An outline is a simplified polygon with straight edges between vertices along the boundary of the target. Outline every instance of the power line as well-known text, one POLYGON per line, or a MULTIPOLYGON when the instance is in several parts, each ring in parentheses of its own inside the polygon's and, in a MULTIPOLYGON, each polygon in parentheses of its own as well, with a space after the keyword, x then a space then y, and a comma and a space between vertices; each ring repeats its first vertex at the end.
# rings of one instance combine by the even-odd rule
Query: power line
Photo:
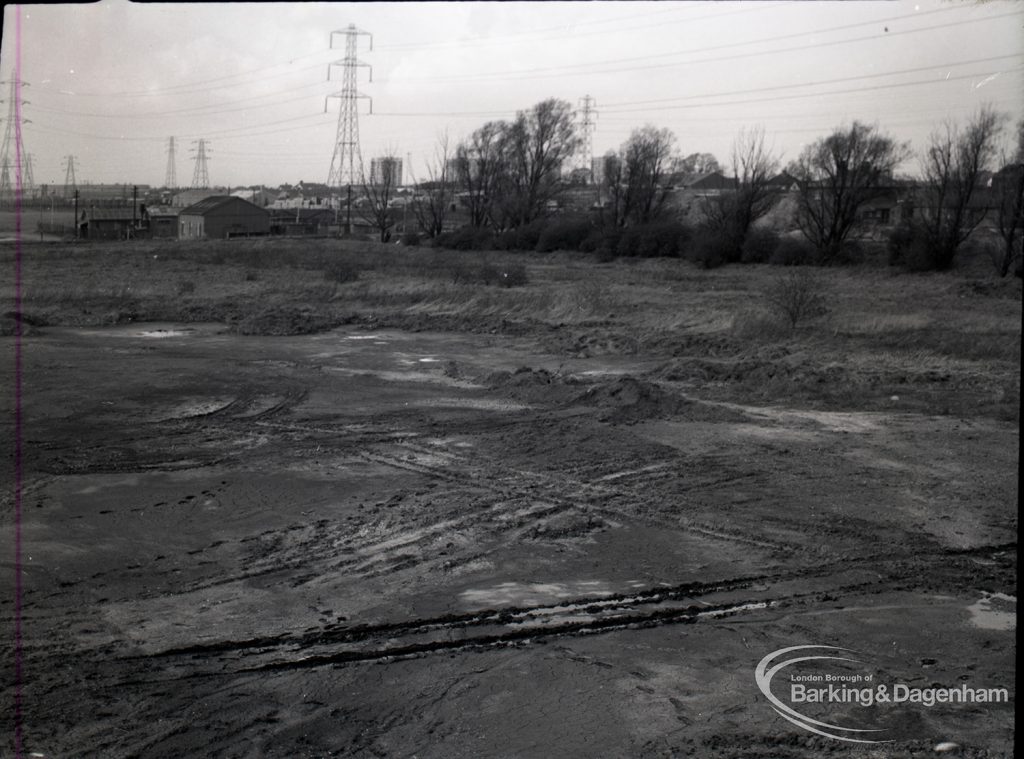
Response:
MULTIPOLYGON (((127 119, 146 118, 157 118, 169 115, 205 111, 196 115, 209 116, 253 110, 261 108, 276 107, 291 103, 310 100, 310 96, 300 96, 270 103, 249 105, 236 108, 221 108, 218 103, 204 106, 196 106, 157 112, 135 113, 116 113, 80 112, 41 107, 37 108, 42 111, 69 116, 127 119)), ((236 103, 254 99, 274 96, 275 92, 228 102, 236 103)), ((319 87, 318 83, 298 89, 307 89, 313 87, 319 87)))
POLYGON ((625 101, 607 104, 611 108, 626 105, 638 105, 696 99, 706 97, 718 97, 756 92, 775 91, 802 87, 817 86, 864 79, 870 79, 914 73, 936 69, 943 69, 1009 59, 1020 59, 1019 54, 1010 54, 956 62, 950 62, 893 71, 790 84, 786 85, 764 86, 743 90, 739 90, 638 101, 625 101))
MULTIPOLYGON (((203 80, 164 87, 141 90, 129 90, 109 92, 72 92, 58 91, 57 93, 47 92, 47 94, 56 94, 79 97, 153 97, 171 94, 195 94, 200 92, 213 91, 238 86, 238 82, 207 88, 197 88, 210 83, 246 77, 283 65, 290 65, 295 61, 323 54, 324 50, 313 53, 298 56, 285 63, 284 62, 246 71, 203 80), (171 92, 175 90, 185 90, 179 93, 171 92)), ((258 77, 259 81, 286 76, 322 67, 324 62, 320 62, 278 74, 262 75, 258 77)))
MULTIPOLYGON (((773 97, 735 100, 725 102, 686 104, 638 109, 622 109, 613 111, 607 113, 628 113, 715 107, 766 102, 773 102, 780 99, 797 99, 811 97, 820 97, 828 95, 843 94, 899 88, 913 86, 943 84, 948 82, 961 81, 983 75, 976 73, 934 80, 934 79, 883 85, 875 85, 867 87, 851 88, 815 93, 804 93, 788 95, 777 95, 773 97)), ((1024 70, 1024 65, 1013 69, 1009 69, 1006 73, 1015 73, 1024 70)))
MULTIPOLYGON (((542 41, 608 34, 618 34, 622 32, 663 26, 676 23, 692 23, 745 13, 751 13, 781 7, 786 3, 759 3, 757 7, 740 9, 693 18, 685 18, 638 26, 626 27, 618 27, 608 30, 601 30, 576 34, 571 31, 538 40, 535 35, 566 30, 567 24, 541 29, 536 29, 499 35, 474 37, 446 42, 426 43, 409 43, 380 46, 378 50, 404 50, 435 49, 441 47, 467 47, 490 46, 509 38, 530 37, 527 41, 531 44, 542 41)), ((676 13, 689 9, 676 7, 666 10, 617 18, 569 23, 572 28, 589 25, 606 24, 619 24, 623 21, 633 18, 645 18, 668 13, 676 13)))
MULTIPOLYGON (((877 35, 873 35, 759 51, 685 61, 680 61, 640 66, 619 66, 622 61, 662 58, 671 55, 685 55, 729 47, 746 46, 787 39, 797 36, 802 37, 866 25, 859 23, 847 26, 765 38, 720 46, 646 56, 633 59, 613 59, 582 64, 571 64, 468 75, 436 76, 429 78, 433 81, 486 81, 558 78, 583 75, 606 74, 704 64, 796 51, 804 52, 810 49, 835 46, 882 39, 877 35), (616 67, 589 71, 566 71, 564 69, 612 65, 616 67), (561 72, 548 74, 532 73, 544 71, 561 72)), ((966 24, 1024 15, 1020 10, 986 17, 962 20, 912 29, 886 32, 885 38, 890 39, 894 37, 959 26, 966 24)), ((409 77, 393 81, 423 81, 426 79, 409 77)), ((925 13, 949 12, 958 8, 932 10, 925 13)), ((881 19, 871 24, 882 24, 894 19, 881 19)))

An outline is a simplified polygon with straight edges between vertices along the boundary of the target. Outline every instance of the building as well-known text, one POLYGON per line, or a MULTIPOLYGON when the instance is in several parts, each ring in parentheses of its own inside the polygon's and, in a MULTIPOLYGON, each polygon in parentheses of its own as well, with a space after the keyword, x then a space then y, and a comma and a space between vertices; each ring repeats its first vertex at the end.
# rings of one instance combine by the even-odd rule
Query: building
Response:
POLYGON ((98 240, 124 240, 144 235, 146 230, 146 214, 145 205, 137 208, 128 207, 116 208, 92 207, 82 212, 79 224, 79 234, 83 239, 98 240))
POLYGON ((293 236, 314 235, 325 235, 338 231, 338 210, 327 208, 296 208, 294 209, 275 209, 270 211, 270 222, 269 233, 275 235, 293 236))
POLYGON ((171 206, 178 208, 185 208, 201 201, 209 197, 216 196, 220 194, 217 190, 211 189, 192 189, 182 191, 174 195, 172 201, 171 206))
POLYGON ((262 188, 249 188, 235 191, 231 193, 232 196, 242 198, 262 207, 269 207, 276 199, 276 195, 269 192, 262 188))
POLYGON ((178 235, 178 210, 169 207, 149 206, 146 210, 148 221, 148 236, 155 239, 175 239, 178 235))
POLYGON ((370 184, 377 186, 387 185, 391 187, 398 187, 402 185, 403 181, 403 163, 401 158, 393 157, 378 157, 371 160, 370 184))
POLYGON ((270 223, 269 211, 241 198, 221 195, 206 198, 181 210, 178 216, 178 238, 183 239, 223 239, 235 237, 265 235, 269 233, 270 223))

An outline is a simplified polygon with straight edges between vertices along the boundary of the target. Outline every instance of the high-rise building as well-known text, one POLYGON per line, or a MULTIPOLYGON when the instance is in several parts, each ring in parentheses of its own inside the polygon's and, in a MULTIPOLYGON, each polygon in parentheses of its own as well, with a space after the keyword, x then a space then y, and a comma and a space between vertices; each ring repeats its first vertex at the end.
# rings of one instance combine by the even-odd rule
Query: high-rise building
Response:
POLYGON ((379 186, 387 184, 392 187, 398 187, 402 185, 403 175, 403 162, 401 158, 393 157, 379 157, 371 159, 371 165, 370 180, 371 184, 379 186))

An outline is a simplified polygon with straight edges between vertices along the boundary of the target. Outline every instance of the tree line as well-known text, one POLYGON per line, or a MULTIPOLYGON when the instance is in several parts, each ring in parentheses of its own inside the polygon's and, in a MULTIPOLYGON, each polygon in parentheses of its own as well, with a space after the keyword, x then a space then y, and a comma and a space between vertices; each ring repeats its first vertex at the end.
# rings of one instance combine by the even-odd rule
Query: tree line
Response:
MULTIPOLYGON (((647 125, 634 130, 621 146, 600 158, 602 177, 597 188, 601 201, 584 220, 551 220, 572 183, 563 173, 582 146, 572 107, 566 100, 547 99, 511 119, 486 122, 452 147, 447 136, 441 137, 411 209, 423 233, 442 242, 458 207, 467 227, 460 236, 479 248, 499 240, 534 239, 545 224, 562 224, 563 233, 585 249, 585 240, 635 239, 641 229, 659 227, 662 237, 673 224, 683 239, 650 249, 677 255, 685 247, 702 250, 704 264, 738 262, 763 243, 764 232, 757 224, 775 209, 785 193, 777 180, 783 167, 781 154, 773 148, 763 127, 741 130, 731 146, 729 189, 700 197, 697 228, 682 230, 671 202, 673 176, 721 169, 714 157, 702 152, 682 157, 672 130, 647 125)), ((808 253, 802 258, 820 264, 842 263, 849 255, 866 208, 885 194, 903 190, 904 217, 889 239, 891 261, 919 269, 946 270, 988 213, 993 213, 998 242, 993 258, 1002 276, 1020 259, 1024 221, 1024 121, 1017 125, 1015 151, 999 151, 1010 120, 988 105, 962 123, 942 123, 918 154, 874 125, 854 122, 808 144, 781 175, 795 187, 792 223, 808 253), (898 180, 897 169, 914 156, 921 162, 920 175, 911 180, 898 180), (982 176, 1003 167, 989 188, 981 188, 982 176)), ((366 184, 364 192, 383 235, 389 189, 366 184)))

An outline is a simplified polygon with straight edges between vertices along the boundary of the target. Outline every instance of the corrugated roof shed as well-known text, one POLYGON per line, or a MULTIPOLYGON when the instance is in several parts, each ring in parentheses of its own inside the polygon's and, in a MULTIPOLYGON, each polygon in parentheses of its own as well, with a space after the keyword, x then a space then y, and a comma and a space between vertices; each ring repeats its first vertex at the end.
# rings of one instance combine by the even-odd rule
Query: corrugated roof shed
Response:
POLYGON ((179 215, 204 215, 226 204, 232 204, 236 205, 241 204, 246 207, 248 211, 263 213, 268 213, 268 209, 264 208, 245 199, 233 196, 219 195, 221 196, 211 196, 180 210, 179 215))
POLYGON ((88 210, 88 216, 89 220, 102 221, 131 221, 132 219, 139 220, 143 217, 140 209, 136 209, 133 216, 133 208, 93 208, 88 210))
POLYGON ((218 207, 226 202, 240 199, 229 196, 212 196, 206 198, 183 209, 179 213, 182 215, 202 215, 218 207))

